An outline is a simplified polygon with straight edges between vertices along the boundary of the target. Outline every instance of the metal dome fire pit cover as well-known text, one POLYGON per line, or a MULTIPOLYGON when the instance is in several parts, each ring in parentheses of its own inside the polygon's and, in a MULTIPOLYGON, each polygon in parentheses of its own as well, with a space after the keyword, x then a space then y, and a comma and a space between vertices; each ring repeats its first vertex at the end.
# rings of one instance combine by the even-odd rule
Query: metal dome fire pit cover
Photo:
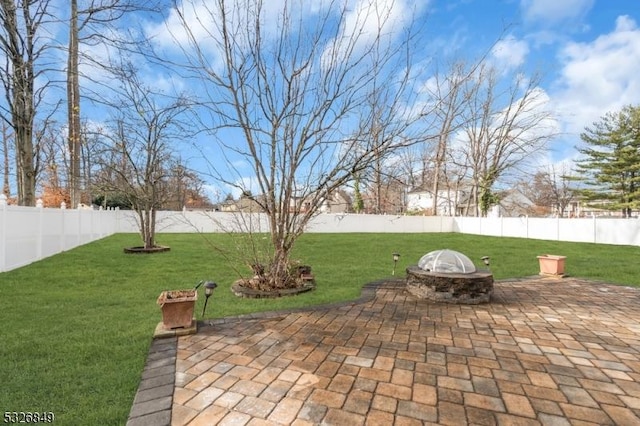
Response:
POLYGON ((476 272, 476 268, 472 261, 465 255, 456 251, 446 249, 429 252, 419 260, 418 265, 421 270, 442 273, 471 273, 476 272))
POLYGON ((440 302, 463 304, 477 304, 489 302, 493 289, 493 277, 490 271, 482 270, 477 270, 473 262, 465 255, 456 251, 445 249, 430 252, 423 256, 419 261, 418 265, 408 267, 406 283, 407 289, 410 293, 419 298, 440 302))

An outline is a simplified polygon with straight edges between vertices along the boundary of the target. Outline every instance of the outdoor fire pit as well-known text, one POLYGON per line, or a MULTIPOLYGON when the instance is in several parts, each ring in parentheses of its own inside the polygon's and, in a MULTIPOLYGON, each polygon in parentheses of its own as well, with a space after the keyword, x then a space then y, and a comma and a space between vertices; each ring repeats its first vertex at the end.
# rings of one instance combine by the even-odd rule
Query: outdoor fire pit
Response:
POLYGON ((491 272, 486 270, 477 270, 471 259, 459 252, 445 249, 430 252, 423 256, 417 266, 411 266, 407 268, 406 288, 410 293, 419 298, 440 302, 463 304, 477 304, 489 302, 493 289, 493 276, 491 272))

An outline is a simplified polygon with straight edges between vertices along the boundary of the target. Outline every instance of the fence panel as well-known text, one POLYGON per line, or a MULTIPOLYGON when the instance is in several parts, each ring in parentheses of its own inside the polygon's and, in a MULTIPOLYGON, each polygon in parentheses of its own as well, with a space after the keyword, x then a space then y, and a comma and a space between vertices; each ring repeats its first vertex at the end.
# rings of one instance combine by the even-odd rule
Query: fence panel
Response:
POLYGON ((38 211, 39 230, 42 249, 39 257, 44 258, 59 253, 64 242, 66 233, 64 227, 64 214, 65 210, 49 209, 37 209, 38 211))
POLYGON ((515 218, 495 218, 455 217, 453 228, 455 232, 493 236, 516 237, 558 241, 585 242, 620 245, 640 245, 640 219, 602 218, 529 218, 525 217, 515 218))
POLYGON ((3 238, 5 247, 5 257, 4 266, 5 270, 17 268, 28 264, 40 258, 41 248, 41 242, 39 236, 41 227, 40 220, 40 214, 36 209, 27 207, 7 207, 4 211, 4 218, 5 224, 4 228, 5 234, 3 238))
POLYGON ((474 217, 454 217, 453 232, 472 234, 481 234, 481 228, 482 218, 474 217))
MULTIPOLYGON (((261 213, 243 214, 231 212, 191 211, 183 211, 179 212, 171 211, 157 211, 158 232, 163 233, 221 233, 244 232, 250 231, 259 233, 269 231, 268 219, 266 215, 261 213)), ((135 220, 128 219, 130 232, 139 232, 135 220)), ((126 216, 131 216, 133 212, 121 212, 126 216)))
POLYGON ((117 211, 52 209, 39 207, 9 206, 5 204, 0 204, 0 272, 11 270, 75 247, 115 233, 117 228, 117 211))
POLYGON ((558 240, 558 228, 559 224, 558 219, 554 218, 528 218, 528 224, 527 237, 530 238, 546 240, 558 240))
POLYGON ((581 242, 587 242, 592 243, 596 242, 595 226, 597 222, 601 221, 604 219, 588 218, 580 218, 570 219, 564 218, 562 219, 558 219, 558 240, 562 241, 581 242))
POLYGON ((503 223, 502 226, 502 235, 500 236, 511 237, 526 238, 528 230, 528 217, 524 217, 502 218, 503 223))
POLYGON ((640 245, 640 219, 634 218, 625 219, 621 218, 603 218, 595 221, 594 228, 595 241, 593 242, 604 244, 640 245))

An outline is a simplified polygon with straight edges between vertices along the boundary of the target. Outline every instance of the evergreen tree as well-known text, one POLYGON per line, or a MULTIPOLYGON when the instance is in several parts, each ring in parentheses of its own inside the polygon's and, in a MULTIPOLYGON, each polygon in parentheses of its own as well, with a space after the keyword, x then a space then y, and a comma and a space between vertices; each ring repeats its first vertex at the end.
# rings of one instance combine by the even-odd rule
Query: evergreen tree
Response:
POLYGON ((588 146, 578 150, 584 156, 578 163, 579 178, 586 186, 579 192, 587 202, 589 206, 610 210, 621 210, 623 217, 630 217, 633 210, 637 210, 640 206, 640 107, 626 106, 620 112, 609 113, 603 117, 590 128, 586 128, 580 137, 588 146))
POLYGON ((353 208, 356 213, 361 213, 364 209, 364 201, 361 194, 360 189, 360 176, 356 175, 355 179, 354 188, 354 201, 353 208))

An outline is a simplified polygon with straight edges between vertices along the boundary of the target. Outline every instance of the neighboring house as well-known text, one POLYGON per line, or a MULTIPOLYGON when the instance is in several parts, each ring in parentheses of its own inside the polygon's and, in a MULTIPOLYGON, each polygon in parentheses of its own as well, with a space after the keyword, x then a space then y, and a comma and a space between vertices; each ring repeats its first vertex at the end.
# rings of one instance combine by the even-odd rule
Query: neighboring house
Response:
POLYGON ((311 208, 312 202, 312 195, 305 196, 307 197, 301 196, 296 196, 292 197, 289 201, 289 212, 293 213, 297 212, 302 213, 306 213, 311 208))
MULTIPOLYGON (((540 216, 540 207, 535 205, 530 199, 517 189, 510 189, 496 192, 499 200, 499 203, 490 207, 487 212, 486 217, 492 217, 494 218, 501 217, 540 216)), ((465 193, 458 206, 457 210, 459 215, 472 216, 476 216, 476 204, 474 203, 472 193, 465 193)))
MULTIPOLYGON (((351 198, 347 192, 343 190, 333 191, 328 197, 323 197, 320 199, 314 201, 319 203, 318 211, 324 213, 344 213, 352 211, 352 202, 351 198)), ((316 194, 307 194, 309 195, 292 198, 290 204, 290 211, 293 212, 297 211, 301 213, 307 213, 311 208, 316 194)))
MULTIPOLYGON (((582 200, 578 201, 572 201, 567 208, 568 216, 571 217, 602 217, 623 218, 624 216, 621 209, 614 210, 610 210, 597 207, 593 201, 591 202, 591 206, 586 202, 582 200)), ((631 212, 631 217, 640 217, 638 211, 636 210, 631 212)), ((603 205, 609 203, 610 201, 605 200, 600 203, 603 205)))
POLYGON ((262 207, 259 205, 257 201, 252 198, 246 197, 242 197, 238 200, 226 200, 220 204, 220 211, 225 212, 244 212, 248 213, 261 212, 263 211, 262 207))
POLYGON ((517 189, 510 189, 498 192, 499 204, 492 206, 487 213, 487 217, 508 217, 531 216, 535 215, 539 211, 539 207, 519 190, 517 189))
MULTIPOLYGON (((329 213, 343 213, 352 211, 352 201, 350 196, 345 190, 340 190, 333 192, 328 198, 321 200, 320 212, 329 213)), ((226 200, 219 205, 219 210, 223 212, 263 212, 262 208, 256 199, 249 197, 242 197, 238 200, 226 200)), ((303 213, 308 212, 312 205, 313 199, 312 194, 305 197, 300 196, 291 198, 289 205, 289 211, 303 213)), ((258 200, 262 200, 261 196, 257 196, 258 200)))
MULTIPOLYGON (((460 214, 459 208, 462 207, 462 201, 467 199, 465 191, 459 189, 443 188, 438 191, 437 200, 437 213, 441 216, 454 216, 460 214)), ((427 214, 432 214, 434 198, 432 189, 423 185, 413 189, 407 193, 407 211, 415 213, 420 212, 427 214)))
MULTIPOLYGON (((476 203, 474 202, 470 184, 457 189, 445 188, 438 191, 438 215, 443 216, 474 216, 476 211, 476 203)), ((498 205, 492 206, 487 213, 487 217, 515 217, 523 215, 532 215, 536 210, 535 204, 520 192, 520 191, 513 189, 498 192, 500 201, 498 205)), ((433 193, 430 189, 423 186, 408 192, 407 197, 407 201, 408 211, 419 212, 423 212, 426 214, 432 214, 433 204, 433 193)))
POLYGON ((320 208, 320 212, 325 213, 347 213, 352 211, 352 204, 353 202, 351 197, 346 191, 342 190, 338 190, 331 193, 328 197, 324 199, 320 208))

